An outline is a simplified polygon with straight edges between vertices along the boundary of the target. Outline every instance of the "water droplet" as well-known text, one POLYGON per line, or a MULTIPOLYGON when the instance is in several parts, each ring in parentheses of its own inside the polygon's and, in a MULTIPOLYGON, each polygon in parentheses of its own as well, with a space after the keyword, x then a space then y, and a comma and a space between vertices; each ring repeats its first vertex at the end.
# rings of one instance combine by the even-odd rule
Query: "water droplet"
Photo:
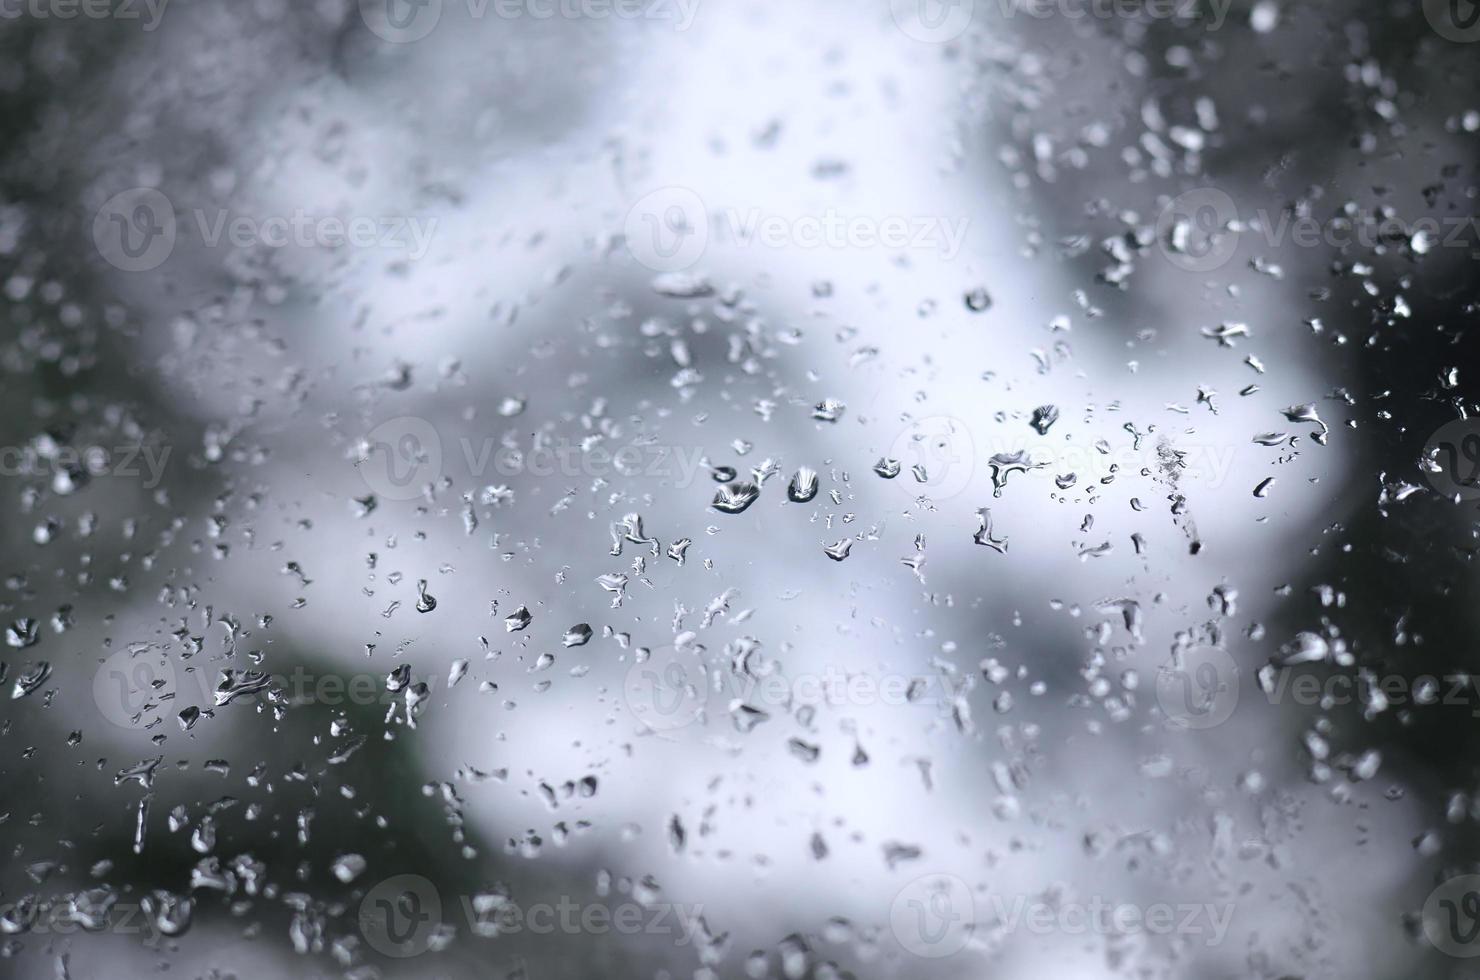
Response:
POLYGON ((9 646, 15 648, 25 648, 35 645, 39 640, 39 624, 34 618, 25 617, 12 622, 6 629, 6 641, 9 646))
POLYGON ((1030 425, 1040 435, 1047 435, 1050 428, 1059 418, 1059 409, 1055 406, 1050 404, 1037 407, 1033 411, 1030 425))
POLYGON ((1010 453, 1001 453, 993 455, 988 462, 995 496, 1000 497, 1009 475, 1015 472, 1025 472, 1042 467, 1047 464, 1032 462, 1026 450, 1020 450, 1010 453))
POLYGON ((799 503, 805 503, 810 501, 816 496, 819 487, 818 474, 813 470, 805 466, 799 468, 790 481, 788 488, 788 496, 791 501, 799 503))
POLYGON ((17 678, 11 694, 12 699, 18 699, 29 695, 42 686, 50 675, 51 667, 48 662, 42 661, 24 670, 17 678))
POLYGON ((1002 554, 1006 554, 1008 550, 1008 541, 1006 537, 993 537, 993 522, 991 511, 986 508, 978 509, 979 529, 974 533, 973 539, 976 544, 988 547, 1002 554))
POLYGON ((1302 631, 1295 636, 1293 640, 1281 647, 1278 660, 1278 666, 1287 666, 1324 661, 1330 652, 1330 646, 1324 638, 1317 634, 1306 631, 1302 631))
POLYGON ((755 484, 748 482, 733 482, 721 487, 714 496, 711 506, 716 510, 729 514, 738 514, 743 512, 755 502, 761 492, 755 484))
POLYGON ((836 399, 829 398, 817 403, 812 412, 812 417, 817 420, 832 423, 836 423, 844 414, 846 407, 844 403, 836 399))
POLYGON ((841 562, 849 556, 853 543, 853 539, 843 539, 832 545, 824 547, 824 553, 833 560, 841 562))
POLYGON ((527 628, 532 621, 532 615, 526 606, 522 605, 504 619, 504 624, 507 632, 521 631, 527 628))
POLYGON ((214 702, 217 707, 225 706, 235 700, 264 690, 270 682, 270 676, 255 670, 239 671, 225 668, 221 673, 220 680, 214 694, 214 702))

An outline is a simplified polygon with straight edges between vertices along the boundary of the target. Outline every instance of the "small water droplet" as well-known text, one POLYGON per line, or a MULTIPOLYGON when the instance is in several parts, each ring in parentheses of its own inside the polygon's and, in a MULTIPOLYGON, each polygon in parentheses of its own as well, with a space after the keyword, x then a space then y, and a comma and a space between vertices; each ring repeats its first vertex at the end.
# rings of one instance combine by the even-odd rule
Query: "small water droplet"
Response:
POLYGON ((716 510, 729 514, 740 514, 752 505, 759 496, 760 490, 755 484, 748 482, 732 482, 721 487, 714 496, 711 506, 716 510))
POLYGON ((799 503, 805 503, 810 501, 815 497, 818 490, 818 474, 813 470, 805 466, 800 468, 793 476, 788 486, 788 496, 791 501, 799 503))

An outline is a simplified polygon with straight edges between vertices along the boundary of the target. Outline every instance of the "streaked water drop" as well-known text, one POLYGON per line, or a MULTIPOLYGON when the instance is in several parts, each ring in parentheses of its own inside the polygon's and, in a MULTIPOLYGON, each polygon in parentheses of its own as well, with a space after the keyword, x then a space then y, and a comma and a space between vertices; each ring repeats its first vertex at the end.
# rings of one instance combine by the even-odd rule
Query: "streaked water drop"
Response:
POLYGON ((740 514, 752 505, 759 496, 760 490, 755 484, 748 482, 732 482, 721 487, 713 499, 711 505, 714 509, 729 514, 740 514))
POLYGON ((792 502, 805 503, 810 501, 816 496, 819 487, 818 474, 810 468, 803 466, 798 469, 791 479, 788 486, 788 497, 792 502))

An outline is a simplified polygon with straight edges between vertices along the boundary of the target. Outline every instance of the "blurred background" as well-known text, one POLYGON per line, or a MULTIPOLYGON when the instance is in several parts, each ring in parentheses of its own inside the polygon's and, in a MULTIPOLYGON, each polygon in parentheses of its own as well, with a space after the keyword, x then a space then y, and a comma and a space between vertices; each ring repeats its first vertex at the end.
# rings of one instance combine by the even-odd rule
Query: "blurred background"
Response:
POLYGON ((1479 7, 1447 2, 1372 4, 1227 0, 19 0, 0 7, 0 337, 6 708, 0 730, 0 973, 18 977, 813 978, 1480 977, 1477 626, 1477 184, 1479 7))

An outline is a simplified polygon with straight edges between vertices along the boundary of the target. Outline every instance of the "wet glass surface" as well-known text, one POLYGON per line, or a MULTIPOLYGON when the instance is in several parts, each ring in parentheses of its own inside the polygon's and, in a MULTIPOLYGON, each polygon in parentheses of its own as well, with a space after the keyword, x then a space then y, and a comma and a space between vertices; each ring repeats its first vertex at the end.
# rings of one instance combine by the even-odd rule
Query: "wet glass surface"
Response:
POLYGON ((14 0, 0 3, 1 492, 6 500, 0 767, 0 974, 19 977, 668 978, 1468 978, 1480 967, 1476 514, 1480 493, 1476 373, 1480 7, 1461 0, 1390 5, 1227 0, 14 0))

